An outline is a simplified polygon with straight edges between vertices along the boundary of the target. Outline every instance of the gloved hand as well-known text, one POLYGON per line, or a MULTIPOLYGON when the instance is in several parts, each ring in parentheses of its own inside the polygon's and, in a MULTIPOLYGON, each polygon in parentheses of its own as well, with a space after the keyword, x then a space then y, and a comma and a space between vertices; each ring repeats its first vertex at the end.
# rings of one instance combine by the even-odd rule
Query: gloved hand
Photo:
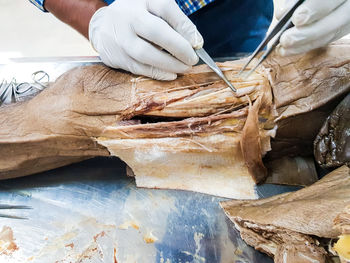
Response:
POLYGON ((198 57, 192 48, 199 48, 203 46, 203 39, 196 27, 184 13, 183 13, 174 0, 118 0, 110 5, 99 9, 91 19, 89 27, 89 38, 93 46, 99 54, 103 62, 110 67, 123 69, 139 75, 143 75, 160 80, 172 80, 177 77, 176 73, 182 73, 198 62, 198 57))
MULTIPOLYGON (((292 21, 295 26, 282 34, 277 51, 280 55, 284 56, 302 53, 324 46, 342 37, 350 32, 350 0, 329 0, 325 1, 315 0, 306 0, 302 5, 298 7, 292 17, 292 21)), ((295 2, 297 0, 275 0, 274 2, 275 12, 275 18, 272 24, 275 24, 295 2)))

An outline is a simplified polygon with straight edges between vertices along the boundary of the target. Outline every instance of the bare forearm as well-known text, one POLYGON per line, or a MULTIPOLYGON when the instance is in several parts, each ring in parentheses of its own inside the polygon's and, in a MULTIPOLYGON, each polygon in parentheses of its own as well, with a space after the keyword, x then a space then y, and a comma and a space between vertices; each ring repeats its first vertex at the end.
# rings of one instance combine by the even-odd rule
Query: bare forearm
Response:
POLYGON ((90 20, 93 14, 100 8, 107 5, 101 0, 73 0, 75 1, 69 0, 45 0, 45 8, 59 19, 69 25, 75 29, 87 38, 88 38, 88 28, 90 20))

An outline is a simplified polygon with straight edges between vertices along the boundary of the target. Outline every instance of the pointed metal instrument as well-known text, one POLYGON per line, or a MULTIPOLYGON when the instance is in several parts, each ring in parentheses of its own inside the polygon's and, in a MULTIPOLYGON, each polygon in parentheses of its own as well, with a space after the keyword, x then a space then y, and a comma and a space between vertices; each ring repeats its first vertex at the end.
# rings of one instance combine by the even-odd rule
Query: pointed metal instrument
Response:
POLYGON ((262 55, 257 63, 244 77, 248 77, 271 53, 278 44, 279 44, 281 35, 288 29, 293 26, 292 20, 292 16, 297 8, 306 0, 298 0, 288 11, 271 31, 264 39, 253 53, 249 59, 237 75, 241 75, 251 62, 254 58, 256 58, 260 51, 262 51, 273 38, 275 37, 275 38, 271 44, 271 46, 267 48, 267 49, 262 55))
POLYGON ((203 48, 199 48, 201 49, 195 49, 195 51, 199 57, 200 58, 202 59, 204 63, 208 65, 221 79, 226 83, 233 92, 235 92, 237 91, 230 81, 226 78, 224 74, 214 61, 209 55, 203 48))
MULTIPOLYGON (((31 207, 23 205, 14 205, 0 204, 0 209, 10 209, 8 210, 17 209, 32 209, 31 207)), ((12 215, 0 213, 0 217, 4 218, 17 219, 26 219, 28 218, 24 217, 12 215)))

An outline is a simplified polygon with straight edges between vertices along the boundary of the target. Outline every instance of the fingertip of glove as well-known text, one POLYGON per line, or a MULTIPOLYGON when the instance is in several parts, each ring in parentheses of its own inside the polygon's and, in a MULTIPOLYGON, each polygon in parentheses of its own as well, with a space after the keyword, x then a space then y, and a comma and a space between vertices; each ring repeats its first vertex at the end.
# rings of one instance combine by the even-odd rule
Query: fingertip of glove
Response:
POLYGON ((196 49, 202 48, 204 43, 204 40, 202 36, 198 31, 197 29, 196 29, 193 35, 192 43, 191 43, 193 48, 196 49))
POLYGON ((179 72, 181 73, 186 71, 192 67, 192 66, 197 64, 199 60, 199 58, 196 53, 191 47, 190 49, 188 49, 186 54, 183 54, 183 58, 181 60, 179 59, 181 63, 181 66, 178 66, 177 71, 175 72, 179 72))
POLYGON ((155 70, 152 75, 152 78, 157 80, 166 81, 171 81, 176 79, 177 78, 177 74, 174 73, 161 71, 155 70))
POLYGON ((276 53, 281 56, 287 56, 286 53, 286 49, 284 48, 280 45, 279 44, 276 48, 276 53))
POLYGON ((176 79, 177 78, 177 74, 173 74, 171 75, 167 75, 161 76, 160 78, 156 78, 159 80, 166 81, 171 81, 176 79))
POLYGON ((168 81, 171 81, 176 79, 177 78, 177 74, 175 74, 173 75, 168 77, 162 80, 168 81))
POLYGON ((293 15, 292 21, 295 26, 299 27, 307 24, 310 18, 310 13, 311 13, 309 9, 305 7, 301 7, 301 8, 296 10, 296 11, 293 15))
POLYGON ((189 66, 184 70, 186 71, 192 67, 190 66, 196 65, 198 63, 199 59, 199 58, 195 52, 193 52, 193 54, 189 60, 187 64, 189 66))
POLYGON ((303 50, 299 48, 285 48, 281 46, 278 46, 276 52, 277 50, 277 54, 284 57, 295 55, 296 55, 309 51, 307 50, 303 50))
POLYGON ((293 37, 291 37, 288 31, 284 33, 283 33, 280 39, 280 45, 283 47, 289 47, 293 45, 295 41, 294 42, 293 37))

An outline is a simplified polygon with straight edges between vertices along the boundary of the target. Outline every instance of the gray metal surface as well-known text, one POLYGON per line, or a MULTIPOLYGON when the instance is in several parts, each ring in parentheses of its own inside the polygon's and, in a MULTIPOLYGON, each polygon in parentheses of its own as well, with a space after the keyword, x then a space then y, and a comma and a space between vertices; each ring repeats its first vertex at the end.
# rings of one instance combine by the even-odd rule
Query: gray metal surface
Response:
MULTIPOLYGON (((203 194, 183 191, 143 189, 135 187, 134 179, 126 177, 125 166, 118 158, 98 158, 39 174, 22 178, 0 181, 0 202, 4 204, 29 205, 34 209, 12 211, 15 215, 25 217, 29 220, 20 220, 0 218, 0 226, 9 226, 12 230, 18 249, 10 253, 2 253, 3 245, 0 241, 0 262, 128 262, 211 262, 237 262, 262 263, 273 262, 270 258, 256 251, 241 240, 233 225, 225 216, 218 203, 225 199, 203 194)), ((15 77, 19 81, 27 81, 34 71, 43 70, 49 74, 51 82, 65 71, 76 66, 94 63, 99 61, 70 59, 64 60, 55 59, 46 61, 13 61, 13 64, 0 65, 0 77, 11 78, 15 77)), ((257 188, 260 195, 265 197, 289 190, 293 188, 264 185, 257 188)))

